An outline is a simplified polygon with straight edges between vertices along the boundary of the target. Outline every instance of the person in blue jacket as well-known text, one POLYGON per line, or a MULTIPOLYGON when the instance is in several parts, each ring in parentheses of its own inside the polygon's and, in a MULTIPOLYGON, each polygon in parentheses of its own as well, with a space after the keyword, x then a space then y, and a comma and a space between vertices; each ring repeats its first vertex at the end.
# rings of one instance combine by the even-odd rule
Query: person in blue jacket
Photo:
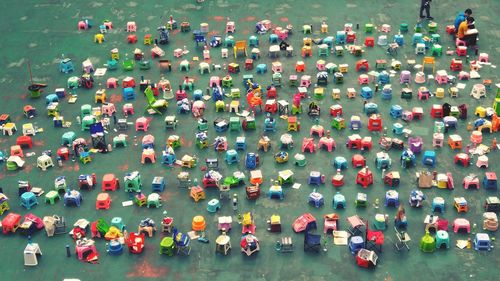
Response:
POLYGON ((463 12, 460 12, 457 16, 454 22, 455 31, 457 32, 460 24, 461 23, 466 20, 466 19, 472 15, 472 11, 471 9, 467 9, 463 12))

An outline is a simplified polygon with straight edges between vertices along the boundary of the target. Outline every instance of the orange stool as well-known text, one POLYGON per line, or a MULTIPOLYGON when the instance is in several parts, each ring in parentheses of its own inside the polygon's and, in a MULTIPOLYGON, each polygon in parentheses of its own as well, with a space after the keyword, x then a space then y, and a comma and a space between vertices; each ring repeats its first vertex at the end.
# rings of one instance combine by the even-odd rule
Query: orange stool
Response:
POLYGON ((453 150, 458 149, 462 149, 462 139, 460 135, 452 134, 454 135, 450 135, 448 139, 448 143, 451 149, 453 150))
POLYGON ((202 199, 205 199, 205 193, 202 187, 200 186, 194 186, 193 188, 192 186, 190 193, 190 197, 193 198, 194 201, 197 202, 202 199))
POLYGON ((109 209, 111 204, 111 202, 110 195, 107 193, 99 193, 96 200, 96 208, 97 210, 102 209, 109 209))
POLYGON ((204 231, 206 227, 206 223, 204 217, 202 216, 195 216, 192 221, 192 230, 195 231, 204 231))
POLYGON ((297 61, 296 66, 295 68, 296 72, 305 72, 305 65, 303 61, 297 61))

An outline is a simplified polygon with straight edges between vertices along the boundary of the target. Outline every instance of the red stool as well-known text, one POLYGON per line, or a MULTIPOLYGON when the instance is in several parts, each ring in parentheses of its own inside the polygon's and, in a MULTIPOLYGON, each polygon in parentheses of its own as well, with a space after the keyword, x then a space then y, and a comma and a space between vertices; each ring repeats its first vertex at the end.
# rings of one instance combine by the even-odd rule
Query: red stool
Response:
POLYGON ((69 158, 69 149, 66 147, 60 147, 59 149, 58 147, 57 153, 58 157, 59 157, 63 160, 68 160, 69 158))
POLYGON ((358 154, 356 154, 352 156, 352 164, 354 168, 363 167, 364 167, 366 163, 365 159, 362 155, 358 154))
POLYGON ((113 174, 106 174, 103 176, 102 183, 102 191, 116 191, 119 187, 119 182, 115 175, 113 174))
POLYGON ((16 144, 22 147, 32 148, 33 144, 31 136, 19 136, 16 141, 16 144))
POLYGON ((295 70, 297 71, 295 72, 305 72, 305 66, 304 62, 300 61, 299 60, 296 64, 295 70))
POLYGON ((127 42, 131 44, 137 43, 138 40, 136 35, 135 34, 131 34, 127 36, 127 42))
POLYGON ((446 28, 446 32, 450 35, 454 34, 455 33, 455 29, 454 25, 448 25, 446 28))
POLYGON ((346 42, 349 43, 353 43, 356 39, 356 34, 355 32, 349 31, 348 33, 347 31, 347 35, 346 42))
POLYGON ((366 37, 365 39, 365 43, 364 43, 366 47, 374 47, 374 37, 366 37))
POLYGON ((134 78, 132 77, 127 77, 123 79, 122 84, 122 88, 135 88, 136 84, 134 78))
POLYGON ((450 70, 453 71, 462 71, 462 60, 454 59, 452 59, 450 66, 450 70))
POLYGON ((367 151, 371 150, 373 145, 372 138, 370 137, 363 137, 363 139, 361 141, 361 149, 367 151))
POLYGON ((330 106, 330 115, 334 117, 341 116, 343 115, 343 107, 341 105, 337 104, 330 106))
POLYGON ((443 118, 443 110, 442 105, 438 104, 433 104, 431 110, 431 114, 432 118, 443 118))
POLYGON ((109 209, 111 204, 111 202, 110 195, 106 193, 99 193, 96 200, 96 208, 97 210, 102 209, 109 209))
POLYGON ((466 56, 467 54, 467 47, 465 46, 459 46, 456 48, 456 52, 458 56, 466 56))
POLYGON ((254 66, 253 63, 253 59, 246 59, 245 62, 245 69, 248 70, 252 70, 254 66))
POLYGON ((363 60, 358 60, 356 63, 356 71, 360 71, 360 69, 364 69, 365 71, 369 71, 369 64, 367 60, 365 59, 361 59, 363 60))

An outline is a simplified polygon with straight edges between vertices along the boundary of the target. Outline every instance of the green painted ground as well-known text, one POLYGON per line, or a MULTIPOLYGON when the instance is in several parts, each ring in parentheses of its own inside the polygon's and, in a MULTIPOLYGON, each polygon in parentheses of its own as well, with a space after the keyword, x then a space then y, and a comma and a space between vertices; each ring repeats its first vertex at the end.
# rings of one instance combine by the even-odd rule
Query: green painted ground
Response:
MULTIPOLYGON (((335 172, 330 162, 337 154, 349 158, 358 151, 348 151, 343 144, 351 131, 332 132, 338 147, 332 154, 324 151, 306 155, 309 165, 298 169, 290 163, 282 165, 274 164, 273 153, 278 151, 279 136, 286 132, 286 123, 278 119, 278 131, 268 135, 272 140, 272 152, 260 152, 264 181, 261 198, 254 202, 245 200, 243 186, 233 190, 240 196, 239 212, 253 211, 261 244, 260 254, 249 258, 241 255, 238 246, 226 257, 215 256, 215 240, 218 234, 216 221, 219 215, 234 215, 231 205, 225 202, 217 215, 206 212, 207 200, 193 204, 187 190, 178 188, 176 176, 182 168, 140 164, 140 139, 146 133, 129 130, 129 146, 104 155, 96 155, 92 163, 84 166, 70 161, 43 173, 34 166, 36 157, 28 157, 26 168, 17 172, 9 172, 2 168, 0 185, 10 198, 11 211, 25 214, 26 210, 20 206, 17 197, 17 180, 28 180, 34 185, 50 190, 57 175, 65 175, 74 188, 79 174, 96 172, 99 182, 104 173, 115 173, 121 180, 126 171, 140 170, 145 192, 149 194, 153 177, 159 175, 167 177, 167 189, 162 195, 164 201, 161 210, 120 206, 129 196, 122 190, 112 193, 113 207, 108 211, 95 211, 96 191, 83 191, 84 203, 80 208, 65 208, 61 202, 52 207, 42 203, 31 211, 41 217, 52 214, 64 215, 70 224, 82 217, 92 221, 102 217, 108 221, 115 216, 122 216, 130 231, 134 231, 142 218, 150 217, 159 222, 165 209, 181 231, 189 231, 193 215, 202 214, 208 222, 206 234, 211 241, 208 245, 193 241, 190 257, 167 257, 158 255, 160 234, 148 239, 143 255, 124 254, 118 257, 108 256, 104 250, 105 241, 96 241, 101 257, 98 265, 86 264, 65 256, 65 244, 74 245, 68 236, 47 238, 43 231, 31 238, 42 246, 43 255, 38 267, 24 268, 22 253, 28 239, 19 235, 0 236, 2 270, 6 280, 59 280, 67 278, 120 280, 160 279, 175 280, 249 280, 356 280, 369 278, 376 280, 418 280, 423 277, 436 280, 496 280, 495 266, 500 261, 496 251, 483 253, 454 247, 426 255, 418 249, 418 242, 424 233, 422 220, 430 211, 430 203, 435 195, 446 198, 445 218, 451 221, 459 216, 452 207, 452 197, 465 196, 470 205, 470 212, 460 215, 481 226, 484 199, 494 193, 481 190, 465 190, 459 185, 466 174, 475 172, 482 178, 484 171, 475 167, 459 168, 452 163, 454 153, 447 146, 438 150, 438 172, 453 172, 456 187, 454 191, 432 189, 424 191, 428 198, 422 209, 409 208, 407 201, 410 190, 416 187, 414 173, 422 168, 419 156, 417 169, 403 170, 399 167, 399 151, 390 150, 394 169, 402 173, 402 183, 398 190, 408 212, 411 252, 394 251, 395 234, 390 223, 379 265, 374 271, 356 267, 353 257, 346 247, 333 246, 329 238, 328 251, 315 255, 302 252, 303 235, 294 234, 290 226, 295 218, 305 212, 313 212, 322 228, 321 215, 333 212, 331 202, 336 190, 328 183, 318 189, 325 197, 326 205, 319 210, 307 205, 307 196, 314 189, 306 184, 309 170, 319 170, 329 179, 335 172), (285 189, 285 200, 279 201, 266 198, 270 180, 276 178, 277 171, 288 168, 293 169, 301 189, 285 189), (291 254, 280 254, 274 250, 274 243, 283 235, 292 236, 297 250, 291 254), (279 235, 266 232, 266 220, 274 213, 282 215, 283 233, 279 235), (139 145, 134 145, 135 135, 139 145)), ((31 61, 33 77, 36 82, 48 84, 45 94, 65 85, 69 75, 58 73, 58 63, 62 54, 74 61, 79 76, 81 62, 89 57, 97 68, 107 62, 111 48, 118 47, 123 58, 127 53, 131 58, 134 48, 141 48, 149 59, 149 47, 142 45, 143 34, 152 33, 172 15, 179 21, 189 21, 195 29, 202 22, 210 23, 210 34, 222 33, 228 16, 236 22, 236 39, 248 39, 257 20, 270 19, 274 25, 283 26, 291 22, 296 28, 288 41, 298 50, 302 43, 301 27, 305 22, 314 24, 314 38, 320 38, 319 25, 324 20, 330 25, 330 36, 346 22, 363 25, 369 22, 379 25, 387 23, 393 27, 390 39, 401 22, 407 22, 412 29, 418 14, 419 1, 369 1, 337 1, 310 4, 303 1, 278 2, 208 1, 200 5, 192 1, 168 1, 126 2, 113 0, 105 2, 89 1, 84 3, 22 0, 15 3, 6 1, 0 4, 3 21, 0 30, 5 35, 0 44, 1 50, 0 89, 2 93, 1 113, 10 114, 20 130, 23 123, 32 122, 46 131, 35 136, 35 147, 30 150, 39 155, 45 150, 57 151, 62 133, 71 130, 90 141, 89 132, 81 132, 76 120, 81 104, 92 104, 97 86, 90 90, 77 89, 78 101, 73 105, 61 101, 61 112, 65 119, 74 123, 70 129, 55 129, 45 110, 45 99, 29 100, 26 89, 30 82, 26 62, 31 61), (115 28, 107 34, 105 44, 99 45, 92 42, 98 30, 96 26, 87 31, 77 31, 77 22, 83 18, 91 18, 96 25, 105 19, 111 20, 115 28), (139 43, 131 46, 126 43, 125 23, 132 20, 137 22, 139 43), (29 121, 22 116, 22 106, 29 103, 38 109, 39 116, 29 121)), ((497 1, 447 1, 432 2, 432 14, 436 20, 444 49, 452 46, 452 39, 444 31, 458 12, 472 7, 480 35, 480 52, 487 52, 493 65, 497 62, 499 34, 495 27, 495 17, 500 10, 497 1)), ((375 98, 387 127, 391 128, 393 121, 389 115, 390 104, 399 104, 406 109, 421 105, 424 109, 424 120, 409 123, 408 127, 425 139, 424 149, 431 149, 433 119, 428 115, 432 103, 469 104, 469 121, 474 119, 471 112, 477 105, 492 106, 493 92, 479 102, 468 97, 474 81, 467 81, 458 99, 400 100, 399 72, 391 78, 394 96, 390 102, 375 98)), ((373 150, 365 155, 375 175, 375 184, 365 190, 353 183, 357 170, 351 167, 345 172, 346 184, 340 190, 348 199, 347 209, 335 211, 341 216, 340 229, 347 229, 345 218, 356 213, 370 220, 380 211, 394 217, 395 209, 375 208, 371 205, 377 197, 382 203, 385 192, 380 171, 372 164, 379 149, 376 144, 373 150), (367 209, 355 209, 353 201, 359 191, 367 192, 370 204, 367 209)), ((156 156, 160 155, 166 138, 173 133, 182 137, 183 145, 176 154, 195 153, 199 159, 218 156, 223 175, 230 175, 233 170, 245 170, 243 162, 229 167, 223 163, 223 154, 218 154, 211 149, 200 151, 194 145, 195 118, 183 114, 176 132, 164 130, 162 117, 153 115, 150 133, 156 137, 156 156)), ((344 57, 329 56, 326 61, 350 64, 344 85, 335 85, 329 80, 326 99, 321 103, 322 111, 320 123, 328 128, 331 120, 327 109, 334 103, 329 94, 334 87, 340 88, 346 121, 354 114, 361 115, 363 123, 362 136, 372 136, 375 143, 381 135, 366 131, 367 117, 362 112, 363 104, 360 98, 349 100, 344 96, 348 87, 360 89, 354 67, 357 58, 347 53, 344 57)), ((175 88, 185 74, 178 71, 179 59, 173 58, 173 50, 185 46, 190 50, 187 59, 202 55, 202 48, 196 48, 190 33, 181 33, 177 30, 171 33, 171 44, 162 47, 173 62, 174 71, 165 75, 175 88)), ((107 78, 113 76, 120 79, 130 75, 139 81, 141 76, 157 82, 161 75, 155 59, 151 70, 126 73, 119 69, 95 80, 97 84, 104 83, 107 78)), ((302 131, 294 134, 295 147, 289 154, 294 155, 313 122, 304 113, 300 118, 302 131)), ((262 134, 264 115, 257 116, 258 130, 245 133, 250 151, 256 151, 256 142, 262 134)), ((385 54, 385 48, 377 46, 367 50, 363 56, 373 67, 377 58, 392 59, 385 54)), ((200 75, 194 62, 188 75, 195 78, 195 87, 205 90, 210 75, 200 75)), ((284 81, 294 72, 295 61, 303 59, 296 55, 291 58, 279 57, 284 66, 284 81)), ((413 46, 405 44, 396 58, 403 62, 415 57, 413 46)), ((267 57, 268 35, 259 36, 263 58, 257 63, 267 63, 269 70, 271 60, 267 57)), ((482 77, 498 82, 498 70, 486 65, 479 71, 482 77)), ((135 102, 136 114, 128 120, 133 123, 145 107, 145 100, 140 92, 135 102)), ((7 152, 16 140, 16 136, 0 138, 0 149, 7 152)), ((213 102, 208 102, 205 116, 210 120, 217 116, 229 116, 228 113, 215 113, 213 102)), ((304 59, 308 73, 315 76, 316 46, 313 57, 304 59)), ((220 59, 220 49, 211 49, 212 62, 229 64, 234 59, 220 59)), ((250 72, 262 86, 270 85, 271 74, 257 75, 254 70, 250 72)), ((279 99, 290 99, 295 90, 286 86, 278 90, 279 99)), ((437 58, 436 69, 448 69, 452 56, 437 58)), ((121 89, 106 91, 121 109, 121 89)), ((239 225, 233 224, 231 236, 234 247, 240 240, 239 225)), ((457 132, 467 141, 470 133, 465 131, 466 123, 460 120, 457 132)), ((230 148, 241 133, 226 132, 230 148)), ((467 239, 468 235, 450 233, 452 246, 459 239, 467 239)), ((491 170, 499 159, 497 151, 489 154, 491 170)), ((232 79, 243 91, 241 72, 232 79)), ((201 181, 202 173, 198 168, 189 172, 201 181)), ((211 125, 208 134, 211 141, 218 135, 211 125)), ((484 143, 490 146, 493 135, 484 134, 484 143)), ((219 196, 214 190, 207 190, 207 199, 219 196)), ((358 37, 362 43, 366 36, 360 27, 358 37)), ((172 101, 167 114, 175 114, 175 108, 172 101)), ((109 142, 117 133, 112 129, 107 136, 109 142)), ((407 44, 411 40, 411 32, 403 36, 407 44)), ((236 60, 243 69, 244 58, 240 57, 236 60)), ((214 71, 212 75, 225 75, 226 71, 214 71)), ((433 82, 427 85, 433 92, 437 86, 433 82)))

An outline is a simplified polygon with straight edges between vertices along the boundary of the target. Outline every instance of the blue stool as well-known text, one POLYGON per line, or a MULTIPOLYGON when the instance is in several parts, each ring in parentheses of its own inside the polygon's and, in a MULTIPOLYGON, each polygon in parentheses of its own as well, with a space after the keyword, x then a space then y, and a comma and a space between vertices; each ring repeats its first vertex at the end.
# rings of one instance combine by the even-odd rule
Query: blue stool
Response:
POLYGON ((422 43, 423 39, 423 37, 422 33, 415 33, 412 38, 412 45, 416 45, 418 43, 422 43))
POLYGON ((232 149, 228 150, 227 149, 225 159, 228 165, 239 162, 239 157, 236 150, 232 149))
POLYGON ((334 44, 333 39, 335 39, 331 36, 327 37, 323 39, 323 44, 329 45, 328 46, 329 49, 333 48, 334 44))
POLYGON ((270 117, 265 119, 265 124, 264 131, 267 132, 275 132, 276 130, 276 119, 270 117))
POLYGON ((245 167, 250 170, 255 169, 257 166, 259 161, 259 157, 257 154, 253 153, 250 152, 249 154, 248 152, 245 158, 245 167))
POLYGON ((63 73, 68 73, 74 71, 74 67, 73 63, 70 58, 66 58, 62 60, 61 60, 59 64, 59 71, 63 73))
POLYGON ((345 44, 346 42, 346 32, 344 31, 337 31, 336 36, 336 44, 338 45, 345 44))
POLYGON ((165 151, 163 151, 162 154, 162 159, 161 163, 167 165, 171 166, 175 164, 176 160, 176 158, 175 154, 169 153, 168 153, 165 151))
POLYGON ((444 198, 440 197, 434 197, 432 203, 432 212, 437 212, 444 213, 445 209, 445 202, 444 198))
POLYGON ((435 151, 425 151, 423 156, 422 163, 422 164, 433 167, 436 165, 436 155, 435 151))
POLYGON ((257 47, 259 46, 259 42, 258 37, 257 37, 253 35, 249 37, 249 39, 248 43, 249 47, 257 47))
POLYGON ((115 226, 117 228, 122 232, 125 230, 125 224, 123 223, 123 219, 120 217, 113 217, 111 221, 111 226, 115 226))
POLYGON ((342 157, 343 156, 338 156, 334 158, 334 163, 333 163, 335 168, 341 170, 346 169, 348 168, 348 164, 346 158, 342 157))
POLYGON ((367 86, 363 86, 365 87, 362 87, 361 92, 361 97, 363 97, 365 99, 369 99, 373 98, 373 92, 371 88, 367 86))
POLYGON ((201 89, 196 89, 193 93, 193 99, 194 101, 201 100, 202 100, 203 97, 203 93, 201 89))
POLYGON ((216 213, 219 209, 220 211, 220 202, 219 200, 214 198, 209 201, 207 207, 207 211, 211 213, 216 213))
POLYGON ((403 46, 404 44, 404 40, 403 35, 399 34, 395 34, 394 37, 394 42, 398 44, 399 46, 403 46))
POLYGON ((126 101, 130 100, 134 100, 136 99, 136 95, 134 89, 130 87, 126 87, 128 88, 124 88, 122 93, 123 95, 123 99, 126 101))
POLYGON ((313 192, 309 194, 308 203, 312 205, 317 208, 318 208, 324 205, 324 196, 320 193, 316 191, 316 189, 315 188, 313 192))
POLYGON ((272 43, 278 43, 279 39, 277 35, 275 34, 270 34, 269 38, 269 42, 272 43))
POLYGON ((155 192, 163 192, 165 188, 165 181, 164 177, 156 176, 158 177, 154 177, 152 184, 152 191, 155 192))
POLYGON ((390 111, 390 115, 394 118, 401 118, 402 116, 403 109, 402 108, 400 105, 392 105, 390 111))
POLYGON ((24 192, 21 196, 20 198, 21 202, 21 206, 25 207, 28 211, 29 210, 34 206, 39 204, 38 203, 36 196, 33 192, 24 192))
POLYGON ((393 190, 390 190, 386 192, 385 199, 385 204, 383 204, 387 207, 396 207, 396 209, 399 205, 399 195, 397 191, 393 190))
POLYGON ((353 255, 356 255, 360 249, 364 248, 364 241, 362 237, 360 236, 352 236, 350 240, 348 245, 350 250, 353 255))
POLYGON ((490 251, 492 247, 491 242, 491 241, 488 234, 484 233, 477 233, 474 239, 474 249, 479 251, 480 250, 486 250, 490 251))
POLYGON ((46 103, 47 105, 54 102, 59 102, 59 96, 58 98, 57 94, 50 94, 46 96, 46 103))
POLYGON ((365 104, 364 109, 365 113, 369 116, 378 112, 378 105, 374 103, 370 102, 365 104))
POLYGON ((284 199, 284 193, 282 187, 277 185, 274 185, 270 187, 268 194, 269 198, 272 199, 274 198, 282 200, 284 199))
POLYGON ((384 85, 390 83, 390 77, 388 72, 387 71, 384 71, 380 72, 377 78, 377 82, 382 85, 384 85))
POLYGON ((121 255, 123 251, 123 245, 117 240, 113 240, 109 242, 107 249, 106 249, 109 254, 113 256, 121 255))
POLYGON ((323 177, 320 172, 316 171, 311 171, 308 180, 308 184, 311 185, 320 185, 325 181, 321 179, 323 178, 323 177))
POLYGON ((258 64, 256 68, 256 73, 259 74, 263 74, 267 72, 267 65, 265 64, 258 64))
POLYGON ((333 202, 333 208, 336 209, 341 208, 345 209, 346 205, 346 200, 344 195, 343 195, 339 192, 338 192, 334 195, 333 202))
POLYGON ((246 150, 247 147, 246 142, 246 138, 244 137, 237 137, 236 141, 236 145, 235 149, 238 150, 246 150))
POLYGON ((403 125, 400 123, 394 123, 393 126, 392 131, 393 129, 393 133, 397 135, 401 135, 403 132, 403 125))
POLYGON ((449 249, 449 235, 447 231, 442 230, 438 230, 436 233, 436 249, 438 249, 442 248, 443 245, 445 245, 446 249, 449 249))

